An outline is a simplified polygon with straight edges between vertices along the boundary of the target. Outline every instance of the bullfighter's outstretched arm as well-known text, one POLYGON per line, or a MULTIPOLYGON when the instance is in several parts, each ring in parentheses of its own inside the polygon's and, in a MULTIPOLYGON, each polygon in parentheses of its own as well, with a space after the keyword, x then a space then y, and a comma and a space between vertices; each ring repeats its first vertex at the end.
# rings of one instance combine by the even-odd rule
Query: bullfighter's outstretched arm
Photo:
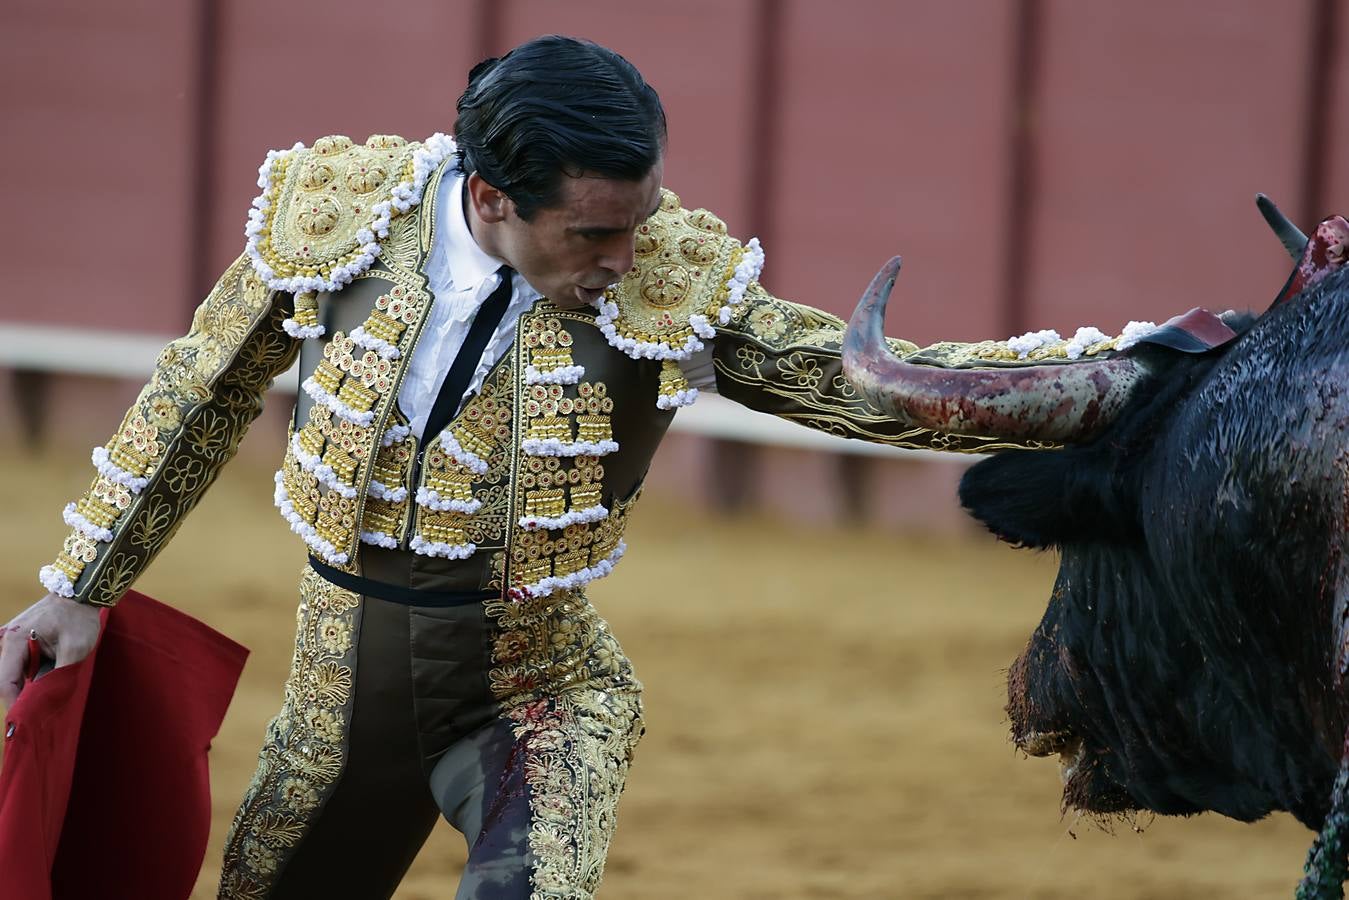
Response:
POLYGON ((241 255, 225 272, 195 313, 188 334, 168 344, 159 356, 154 373, 110 440, 92 452, 96 475, 88 491, 65 509, 65 520, 73 528, 55 561, 41 570, 41 580, 51 593, 98 606, 112 606, 163 547, 235 452, 247 428, 262 410, 262 396, 273 380, 293 363, 300 344, 283 330, 282 321, 291 314, 292 295, 272 290, 256 275, 246 256, 241 255))
MULTIPOLYGON (((659 405, 664 410, 693 403, 700 385, 746 406, 833 434, 909 448, 969 452, 1048 445, 1034 441, 1018 442, 925 428, 872 404, 843 373, 845 322, 831 314, 773 296, 758 282, 765 256, 756 239, 742 243, 728 234, 725 223, 705 209, 686 209, 676 194, 665 190, 660 208, 636 230, 635 264, 619 286, 600 300, 597 322, 611 345, 636 359, 659 360, 662 365, 659 405)), ((942 343, 923 349, 905 340, 889 339, 892 352, 936 368, 1017 367, 1069 361, 1074 349, 1066 342, 1049 342, 1025 352, 1004 342, 942 343)), ((1092 354, 1107 346, 1104 340, 1083 350, 1092 354)))
MULTIPOLYGON (((1035 443, 1010 443, 1005 439, 942 433, 915 426, 873 406, 844 375, 842 360, 846 323, 832 314, 773 296, 756 281, 751 283, 729 321, 720 327, 712 344, 712 357, 718 393, 745 406, 836 435, 904 447, 960 452, 980 452, 1017 447, 1041 446, 1035 443)), ((911 342, 889 337, 890 350, 903 358, 926 359, 940 366, 962 366, 974 361, 987 365, 991 360, 979 359, 980 351, 992 355, 994 346, 946 343, 921 349, 911 342)))

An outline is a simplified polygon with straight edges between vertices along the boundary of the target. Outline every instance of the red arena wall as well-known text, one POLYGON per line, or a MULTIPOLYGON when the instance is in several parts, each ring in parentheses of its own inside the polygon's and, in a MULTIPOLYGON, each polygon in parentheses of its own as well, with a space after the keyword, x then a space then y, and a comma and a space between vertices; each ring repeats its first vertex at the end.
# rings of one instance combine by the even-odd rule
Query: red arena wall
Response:
POLYGON ((267 150, 329 134, 400 133, 412 139, 452 128, 455 102, 473 62, 543 32, 589 36, 626 54, 662 94, 671 126, 666 182, 690 205, 712 208, 739 237, 760 236, 767 252, 764 284, 777 293, 847 316, 874 271, 892 254, 906 259, 888 330, 912 340, 1001 338, 1027 330, 1093 324, 1111 333, 1132 319, 1161 320, 1192 306, 1262 309, 1286 276, 1288 261, 1255 212, 1252 196, 1264 190, 1304 225, 1349 206, 1349 175, 1328 163, 1349 144, 1349 74, 1343 60, 1349 21, 1333 0, 957 0, 940 4, 910 0, 688 0, 679 4, 635 4, 627 0, 390 0, 375 14, 319 1, 128 0, 110 7, 64 0, 11 0, 0 14, 0 106, 8 126, 0 166, 10 210, 0 227, 12 268, 0 297, 0 343, 7 323, 37 323, 171 336, 180 333, 217 272, 240 251, 256 170, 267 150))

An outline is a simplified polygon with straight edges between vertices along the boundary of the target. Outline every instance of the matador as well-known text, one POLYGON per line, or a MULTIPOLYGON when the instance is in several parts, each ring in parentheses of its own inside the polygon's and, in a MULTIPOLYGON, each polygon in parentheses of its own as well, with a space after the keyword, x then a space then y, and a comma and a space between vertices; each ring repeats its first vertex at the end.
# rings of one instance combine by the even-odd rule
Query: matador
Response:
MULTIPOLYGON (((164 545, 234 452, 271 382, 298 362, 302 386, 275 486, 275 506, 306 546, 292 672, 226 844, 220 898, 390 897, 439 815, 463 832, 470 850, 458 897, 589 898, 599 884, 620 796, 642 727, 641 686, 616 639, 586 598, 586 585, 611 573, 627 549, 622 536, 653 454, 675 413, 705 390, 819 430, 906 447, 981 450, 990 442, 918 429, 872 408, 841 374, 842 321, 769 294, 758 281, 765 257, 757 241, 738 242, 717 217, 660 187, 666 123, 656 94, 620 55, 591 43, 548 36, 473 69, 452 138, 439 133, 419 142, 379 134, 359 143, 338 135, 266 155, 241 254, 196 311, 188 334, 164 348, 151 378, 111 439, 94 450, 95 481, 64 513, 72 533, 40 578, 51 595, 13 621, 49 643, 78 643, 68 610, 114 605, 164 545)), ((896 353, 948 363, 970 346, 918 347, 892 339, 896 353)))

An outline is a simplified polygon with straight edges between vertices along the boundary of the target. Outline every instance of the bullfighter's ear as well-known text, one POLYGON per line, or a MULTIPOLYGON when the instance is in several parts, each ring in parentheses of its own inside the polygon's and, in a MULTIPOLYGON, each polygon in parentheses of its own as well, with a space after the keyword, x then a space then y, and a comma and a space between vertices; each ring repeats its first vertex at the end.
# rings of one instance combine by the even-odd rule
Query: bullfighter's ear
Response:
POLYGON ((1112 472, 1097 448, 1083 447, 1052 451, 1007 451, 974 465, 963 475, 958 493, 963 507, 1001 539, 1018 546, 1043 549, 1090 537, 1114 537, 1137 532, 1137 511, 1118 506, 1133 494, 1113 484, 1119 473, 1112 472))

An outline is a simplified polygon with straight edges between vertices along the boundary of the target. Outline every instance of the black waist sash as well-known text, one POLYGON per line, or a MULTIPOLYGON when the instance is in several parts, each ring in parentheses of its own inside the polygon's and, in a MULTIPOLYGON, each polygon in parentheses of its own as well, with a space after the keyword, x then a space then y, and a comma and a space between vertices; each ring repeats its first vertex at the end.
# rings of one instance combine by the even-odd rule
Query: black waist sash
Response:
POLYGON ((431 591, 385 583, 338 570, 309 555, 309 564, 318 575, 333 584, 356 593, 410 606, 446 607, 479 603, 501 596, 501 592, 497 590, 449 591, 431 591))

